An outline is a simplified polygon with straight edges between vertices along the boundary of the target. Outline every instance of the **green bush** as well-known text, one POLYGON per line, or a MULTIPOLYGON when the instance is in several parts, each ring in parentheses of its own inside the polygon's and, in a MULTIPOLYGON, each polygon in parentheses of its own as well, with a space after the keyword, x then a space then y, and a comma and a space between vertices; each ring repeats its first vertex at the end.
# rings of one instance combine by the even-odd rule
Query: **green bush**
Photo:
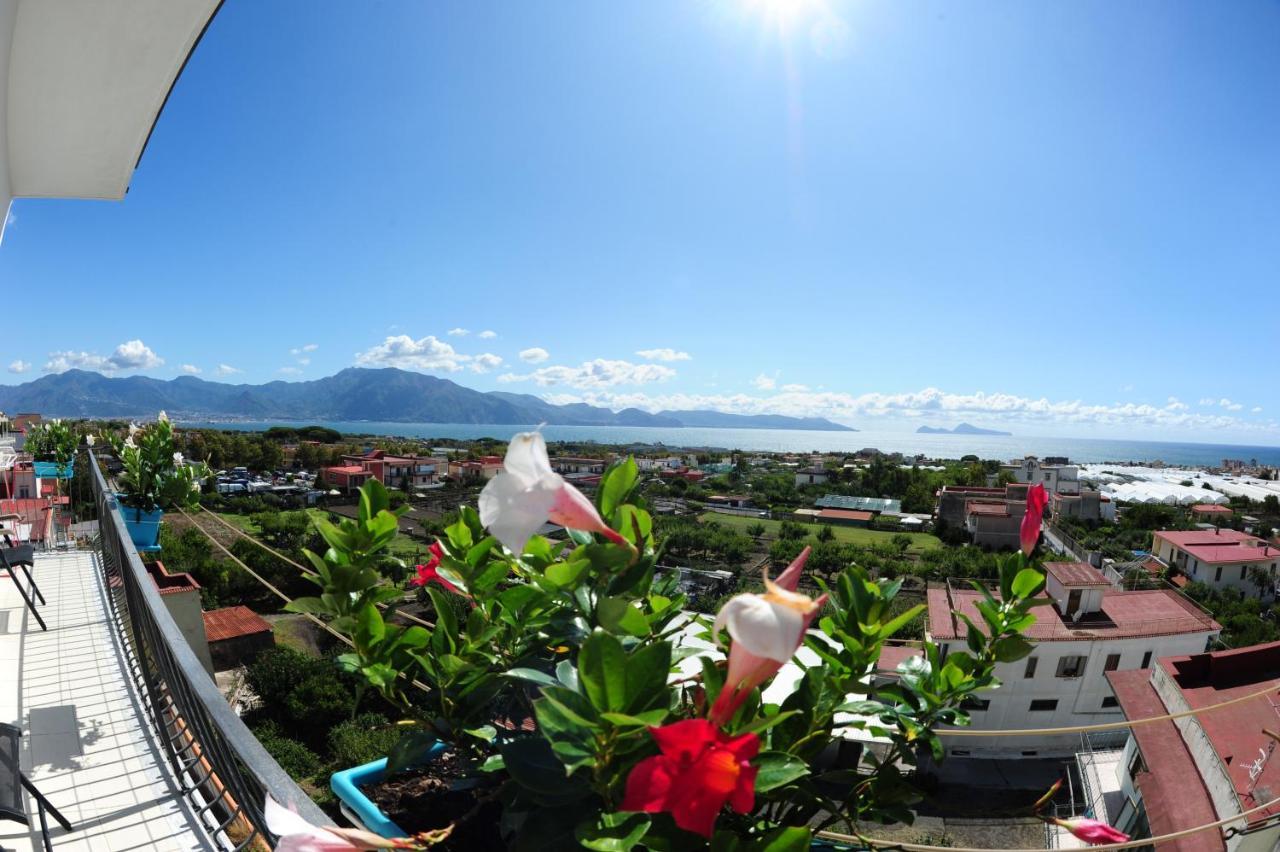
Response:
POLYGON ((350 681, 332 666, 324 671, 317 671, 297 686, 285 700, 285 707, 289 717, 306 731, 315 735, 307 738, 319 743, 323 741, 325 732, 342 721, 350 718, 355 710, 357 697, 350 681))
POLYGON ((329 751, 337 768, 344 768, 361 765, 387 756, 400 737, 399 729, 389 724, 385 717, 376 713, 364 713, 349 721, 339 724, 330 730, 328 738, 329 751))
POLYGON ((261 653, 255 661, 247 667, 246 678, 249 685, 261 700, 263 713, 274 718, 280 718, 287 699, 301 684, 317 671, 318 661, 288 647, 277 646, 261 653))
POLYGON ((255 736, 281 767, 293 779, 303 779, 312 777, 320 772, 322 765, 320 757, 304 744, 284 735, 274 721, 265 721, 252 729, 255 736))

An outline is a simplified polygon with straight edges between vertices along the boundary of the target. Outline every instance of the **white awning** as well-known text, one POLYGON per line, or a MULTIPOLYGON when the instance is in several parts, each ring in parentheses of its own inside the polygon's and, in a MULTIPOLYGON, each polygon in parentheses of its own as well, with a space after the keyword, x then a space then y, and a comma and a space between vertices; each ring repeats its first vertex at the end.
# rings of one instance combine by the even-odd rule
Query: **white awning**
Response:
POLYGON ((0 210, 6 207, 10 197, 121 199, 172 87, 220 2, 215 0, 0 0, 0 171, 0 210))

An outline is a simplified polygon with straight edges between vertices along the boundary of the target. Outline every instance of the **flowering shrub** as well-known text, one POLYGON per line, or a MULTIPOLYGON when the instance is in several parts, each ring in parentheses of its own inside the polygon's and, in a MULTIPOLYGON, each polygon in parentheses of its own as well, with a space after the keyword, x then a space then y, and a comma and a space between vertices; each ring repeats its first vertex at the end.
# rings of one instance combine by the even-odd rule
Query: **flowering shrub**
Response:
POLYGON ((60 419, 55 419, 31 425, 28 429, 24 446, 25 451, 30 452, 36 461, 53 462, 65 467, 74 457, 78 441, 78 436, 70 424, 60 419))
MULTIPOLYGON (((808 549, 773 579, 764 574, 761 592, 734 596, 710 624, 689 611, 673 577, 660 575, 651 517, 636 492, 638 469, 630 458, 609 466, 592 502, 551 469, 541 435, 527 432, 512 440, 503 471, 485 486, 477 511, 465 506, 412 579, 433 602, 436 623, 431 627, 396 625, 377 607, 402 597, 371 568, 396 534, 397 518, 378 482, 364 486, 357 519, 317 525, 329 548, 323 555, 307 554, 319 572, 320 596, 295 601, 291 609, 325 615, 350 636, 355 648, 340 660, 404 713, 406 734, 388 756, 392 770, 410 765, 439 739, 458 755, 478 796, 502 801, 504 835, 522 849, 742 848, 801 849, 825 826, 912 819, 908 806, 919 798, 908 775, 920 757, 944 758, 938 727, 970 723, 962 705, 974 692, 996 688, 995 663, 1016 661, 1031 652, 1023 633, 1033 622, 1045 577, 1023 553, 1001 560, 998 595, 986 590, 977 607, 983 625, 970 624, 966 645, 944 656, 930 643, 888 676, 876 673, 884 644, 924 609, 894 607, 900 586, 850 566, 812 596, 800 588, 808 549), (875 743, 858 766, 840 767, 831 758, 849 735, 875 743), (798 680, 790 693, 765 699, 762 692, 789 662, 798 680), (536 533, 549 520, 569 528, 569 544, 554 543, 536 533), (705 648, 727 644, 728 656, 705 648)), ((421 845, 447 837, 445 830, 416 838, 421 845)))
POLYGON ((162 410, 156 421, 142 428, 131 423, 128 436, 122 440, 115 435, 111 439, 113 451, 124 469, 117 479, 122 489, 120 501, 125 506, 145 511, 197 505, 202 482, 210 476, 210 469, 202 462, 187 464, 175 447, 173 426, 162 410))

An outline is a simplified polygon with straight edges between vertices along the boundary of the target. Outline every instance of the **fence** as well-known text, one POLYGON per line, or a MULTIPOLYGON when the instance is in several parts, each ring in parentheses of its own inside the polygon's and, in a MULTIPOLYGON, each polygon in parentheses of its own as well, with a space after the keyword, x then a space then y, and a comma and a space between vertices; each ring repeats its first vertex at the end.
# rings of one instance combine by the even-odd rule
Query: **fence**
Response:
POLYGON ((314 824, 330 822, 266 751, 226 702, 169 614, 130 539, 112 491, 108 487, 92 451, 87 460, 92 468, 92 484, 99 524, 98 546, 114 619, 129 652, 131 673, 176 779, 209 837, 224 850, 270 849, 274 842, 264 823, 263 808, 267 794, 314 824))

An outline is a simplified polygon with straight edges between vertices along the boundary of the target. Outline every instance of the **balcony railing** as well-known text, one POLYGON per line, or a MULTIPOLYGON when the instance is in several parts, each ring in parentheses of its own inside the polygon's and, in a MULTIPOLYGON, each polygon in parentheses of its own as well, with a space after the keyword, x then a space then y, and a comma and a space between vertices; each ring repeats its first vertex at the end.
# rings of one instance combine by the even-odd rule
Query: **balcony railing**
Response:
POLYGON ((137 684, 151 724, 157 734, 175 779, 212 842, 229 851, 273 848, 275 839, 267 830, 262 812, 267 794, 316 825, 331 822, 280 767, 229 706, 173 621, 130 539, 114 495, 103 476, 93 452, 87 454, 100 531, 99 546, 115 622, 130 653, 130 674, 137 684))

